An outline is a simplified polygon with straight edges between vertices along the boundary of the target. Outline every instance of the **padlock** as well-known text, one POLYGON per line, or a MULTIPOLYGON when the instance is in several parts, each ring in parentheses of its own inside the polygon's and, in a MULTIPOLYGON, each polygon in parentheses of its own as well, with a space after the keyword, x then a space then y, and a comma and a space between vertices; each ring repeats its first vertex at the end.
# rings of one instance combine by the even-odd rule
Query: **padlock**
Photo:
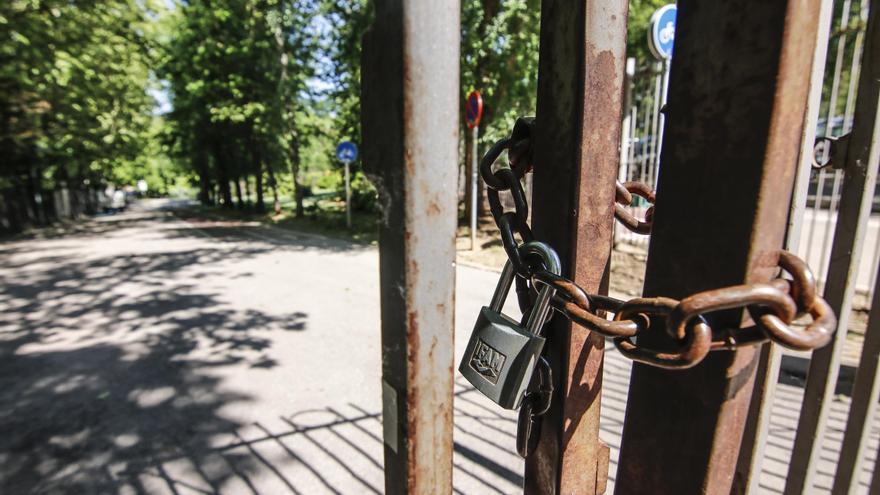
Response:
MULTIPOLYGON (((525 326, 500 312, 516 273, 512 263, 507 260, 489 306, 482 308, 459 368, 460 373, 478 390, 503 408, 514 409, 519 407, 546 340, 540 334, 550 310, 550 301, 555 292, 553 288, 546 285, 541 288, 525 326)), ((525 254, 537 254, 541 256, 546 269, 558 275, 560 270, 558 256, 550 247, 542 243, 533 241, 522 244, 525 254)))

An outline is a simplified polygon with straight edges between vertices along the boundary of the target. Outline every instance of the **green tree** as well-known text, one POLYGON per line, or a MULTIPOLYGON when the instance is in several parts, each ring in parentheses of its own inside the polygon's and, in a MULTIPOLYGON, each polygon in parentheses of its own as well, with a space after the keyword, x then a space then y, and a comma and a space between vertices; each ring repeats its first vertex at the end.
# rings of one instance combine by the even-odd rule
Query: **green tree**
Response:
POLYGON ((4 157, 0 170, 0 187, 25 191, 24 200, 37 220, 48 221, 51 213, 38 207, 36 198, 45 190, 60 186, 78 189, 120 179, 115 173, 120 166, 144 166, 143 152, 152 119, 151 112, 154 102, 147 92, 150 85, 150 71, 155 55, 153 19, 160 14, 162 7, 151 0, 107 0, 100 2, 61 0, 9 0, 0 4, 0 83, 0 152, 4 157))
POLYGON ((291 167, 300 214, 302 195, 298 177, 300 140, 296 117, 310 71, 312 56, 309 22, 316 7, 313 2, 305 0, 225 0, 221 2, 195 0, 179 6, 173 23, 176 36, 169 42, 162 75, 170 81, 174 109, 171 116, 174 123, 172 137, 175 148, 199 177, 200 199, 206 202, 214 201, 214 185, 219 191, 219 200, 225 207, 231 207, 233 190, 239 207, 243 207, 251 176, 254 180, 257 211, 264 211, 264 176, 267 176, 278 208, 277 176, 291 167))

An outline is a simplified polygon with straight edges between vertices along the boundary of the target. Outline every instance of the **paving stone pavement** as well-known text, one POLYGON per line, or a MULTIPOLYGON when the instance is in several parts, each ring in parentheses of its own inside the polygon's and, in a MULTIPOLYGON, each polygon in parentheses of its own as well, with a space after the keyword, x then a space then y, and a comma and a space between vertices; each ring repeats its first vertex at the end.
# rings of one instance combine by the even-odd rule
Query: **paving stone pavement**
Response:
MULTIPOLYGON (((383 493, 379 374, 380 370, 377 249, 245 223, 176 218, 167 210, 168 202, 146 202, 126 214, 104 217, 38 239, 0 242, 0 404, 0 493, 256 493, 383 493)), ((494 406, 457 375, 454 404, 454 482, 456 494, 521 493, 523 463, 514 452, 516 414, 494 406)), ((794 384, 779 384, 761 480, 762 492, 777 493, 782 489, 803 390, 794 384)), ((612 449, 609 493, 613 490, 630 370, 629 362, 610 349, 605 360, 601 437, 612 449)), ((498 273, 459 265, 457 272, 456 357, 460 358, 479 307, 488 301, 498 273)), ((815 493, 828 491, 850 399, 841 395, 835 400, 815 493)), ((867 466, 872 467, 880 431, 871 432, 874 452, 867 466)), ((870 478, 870 469, 860 474, 865 484, 870 478)))

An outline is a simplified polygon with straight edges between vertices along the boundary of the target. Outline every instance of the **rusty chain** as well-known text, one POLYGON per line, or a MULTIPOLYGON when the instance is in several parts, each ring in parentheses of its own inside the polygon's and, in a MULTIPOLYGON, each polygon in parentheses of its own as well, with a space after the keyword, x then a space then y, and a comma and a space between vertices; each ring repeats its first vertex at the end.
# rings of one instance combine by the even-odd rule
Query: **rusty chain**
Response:
MULTIPOLYGON (((532 156, 530 142, 534 122, 534 118, 520 118, 516 122, 511 136, 495 143, 484 156, 480 163, 480 174, 487 185, 487 197, 493 217, 501 230, 505 251, 521 273, 522 262, 514 251, 515 243, 511 242, 513 233, 519 234, 526 241, 525 235, 532 236, 528 224, 528 206, 524 191, 519 181, 532 169, 532 156), (502 208, 499 192, 510 191, 514 202, 516 219, 509 218, 503 221, 507 224, 502 226, 502 218, 506 214, 502 208), (492 166, 506 149, 511 167, 493 171, 492 166)), ((633 181, 623 183, 616 181, 615 217, 625 227, 634 233, 650 235, 655 193, 647 184, 633 181), (625 208, 633 204, 634 196, 640 197, 650 205, 646 212, 644 219, 639 219, 625 208)))
MULTIPOLYGON (((532 296, 538 284, 546 284, 556 289, 551 304, 554 309, 572 321, 613 341, 621 354, 635 361, 665 369, 683 369, 698 365, 711 351, 724 350, 771 341, 796 350, 808 350, 824 346, 830 341, 837 324, 836 318, 826 301, 818 295, 813 274, 804 262, 787 251, 778 251, 776 264, 789 278, 778 277, 766 284, 748 284, 703 291, 680 300, 664 297, 642 297, 625 301, 602 295, 587 293, 572 280, 552 273, 522 248, 523 244, 535 239, 528 222, 529 206, 521 181, 532 168, 531 138, 534 122, 530 117, 517 120, 510 137, 493 145, 480 162, 480 174, 486 184, 490 211, 499 229, 505 251, 516 270, 515 284, 518 301, 523 313, 523 321, 527 321, 534 300, 532 296), (746 309, 750 321, 746 326, 714 329, 705 316, 716 311, 746 309), (670 340, 661 350, 639 342, 640 335, 662 330, 670 340), (508 190, 514 205, 514 211, 505 211, 499 195, 508 190), (493 170, 493 166, 504 151, 508 153, 509 167, 493 170), (797 317, 809 314, 813 320, 802 329, 792 325, 797 317), (613 319, 606 318, 604 314, 613 314, 613 319)), ((541 358, 523 400, 518 416, 517 451, 524 458, 533 452, 540 436, 541 416, 548 411, 553 393, 552 369, 545 358, 541 358)), ((635 182, 616 182, 615 218, 634 233, 650 234, 654 208, 655 192, 646 184, 635 182), (639 219, 626 210, 634 201, 633 196, 641 197, 650 204, 643 219, 639 219)))
MULTIPOLYGON (((521 180, 532 167, 531 137, 534 119, 519 119, 510 137, 497 142, 486 154, 480 164, 481 175, 486 184, 490 210, 501 233, 504 249, 517 271, 517 295, 524 313, 530 309, 529 291, 534 291, 537 284, 548 284, 557 291, 552 301, 553 308, 575 323, 611 339, 622 354, 635 361, 667 369, 683 369, 697 365, 710 351, 724 350, 771 341, 792 349, 809 350, 827 345, 836 328, 837 320, 828 304, 817 292, 814 276, 804 262, 789 252, 780 250, 777 255, 777 266, 791 278, 778 277, 768 283, 745 284, 700 292, 680 300, 664 297, 643 297, 624 301, 602 295, 588 294, 572 280, 550 273, 520 249, 521 244, 534 238, 528 223, 528 205, 521 180), (709 313, 735 309, 747 310, 749 316, 746 326, 735 328, 713 328, 706 317, 709 313), (662 350, 639 344, 639 336, 656 328, 663 329, 670 341, 662 350), (499 193, 509 190, 516 210, 504 211, 499 193), (495 163, 504 150, 508 150, 509 168, 492 169, 495 163), (802 315, 809 315, 812 321, 802 328, 792 323, 802 315), (614 314, 613 320, 606 319, 605 313, 614 314)), ((633 231, 646 234, 650 232, 653 206, 648 209, 645 220, 638 220, 623 209, 638 195, 653 204, 654 192, 645 184, 630 182, 616 185, 615 217, 633 231)), ((525 407, 530 418, 540 415, 545 394, 533 394, 525 407)))

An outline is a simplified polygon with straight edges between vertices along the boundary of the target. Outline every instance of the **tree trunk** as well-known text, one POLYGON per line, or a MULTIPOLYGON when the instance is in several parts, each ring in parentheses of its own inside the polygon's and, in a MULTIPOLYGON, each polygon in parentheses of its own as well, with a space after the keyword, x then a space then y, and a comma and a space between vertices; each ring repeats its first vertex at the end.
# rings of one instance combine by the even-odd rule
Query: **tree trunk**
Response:
POLYGON ((302 185, 299 180, 299 153, 297 148, 295 155, 297 160, 296 165, 292 165, 293 180, 294 184, 295 204, 295 214, 297 218, 301 218, 305 216, 303 203, 304 197, 304 191, 302 185))
MULTIPOLYGON (((303 196, 303 189, 299 179, 300 162, 299 141, 295 118, 295 109, 296 93, 287 91, 289 57, 287 51, 287 43, 283 34, 285 27, 279 24, 274 34, 279 53, 279 59, 282 71, 277 90, 279 99, 283 104, 287 114, 288 132, 291 139, 289 154, 292 181, 294 187, 295 215, 298 219, 304 217, 303 196)), ((279 3, 280 12, 284 13, 279 3)))
MULTIPOLYGON (((488 31, 501 10, 501 0, 481 0, 483 15, 478 26, 479 39, 485 40, 489 39, 488 31)), ((490 77, 487 73, 487 68, 490 64, 491 51, 487 50, 477 58, 474 73, 475 79, 474 83, 477 89, 485 86, 486 78, 490 77)), ((489 213, 488 201, 485 191, 485 183, 478 177, 477 198, 477 214, 479 218, 485 216, 489 213)), ((488 128, 494 118, 493 106, 491 101, 484 100, 480 127, 484 129, 488 128)), ((465 195, 468 202, 470 197, 469 189, 465 195)), ((467 128, 466 133, 471 132, 467 128)))
POLYGON ((472 139, 473 135, 471 129, 465 130, 465 147, 463 172, 464 174, 464 187, 462 196, 464 205, 464 211, 463 224, 469 225, 471 214, 472 204, 471 200, 472 178, 472 139))
POLYGON ((304 194, 303 188, 299 178, 301 154, 300 153, 300 141, 293 108, 289 110, 288 128, 291 139, 289 152, 290 156, 292 181, 294 186, 295 208, 295 214, 296 218, 300 218, 304 217, 304 208, 303 204, 304 194))
POLYGON ((255 177, 256 191, 256 195, 257 199, 256 208, 257 212, 262 213, 266 211, 264 199, 263 171, 263 166, 262 162, 258 162, 257 167, 257 173, 255 177))
POLYGON ((277 183, 272 165, 267 167, 268 179, 268 184, 272 192, 273 198, 273 210, 276 215, 281 213, 281 207, 278 194, 277 183))
POLYGON ((239 210, 244 210, 244 205, 242 192, 241 181, 239 177, 234 180, 235 187, 235 191, 237 202, 236 208, 239 210))
POLYGON ((263 155, 260 148, 260 141, 252 136, 251 139, 251 157, 256 169, 255 176, 256 200, 256 211, 264 214, 265 210, 263 179, 263 155))
POLYGON ((208 158, 204 150, 200 149, 197 153, 194 164, 199 178, 199 192, 197 198, 200 203, 204 205, 210 204, 210 177, 208 163, 208 158))
POLYGON ((232 198, 229 181, 230 181, 227 166, 226 160, 219 145, 215 145, 215 161, 218 171, 218 183, 223 204, 223 208, 228 209, 233 208, 232 198))
POLYGON ((43 224, 40 205, 37 199, 37 196, 39 192, 38 180, 34 171, 33 171, 28 174, 28 178, 26 187, 27 195, 27 209, 30 222, 37 225, 41 225, 43 224))

